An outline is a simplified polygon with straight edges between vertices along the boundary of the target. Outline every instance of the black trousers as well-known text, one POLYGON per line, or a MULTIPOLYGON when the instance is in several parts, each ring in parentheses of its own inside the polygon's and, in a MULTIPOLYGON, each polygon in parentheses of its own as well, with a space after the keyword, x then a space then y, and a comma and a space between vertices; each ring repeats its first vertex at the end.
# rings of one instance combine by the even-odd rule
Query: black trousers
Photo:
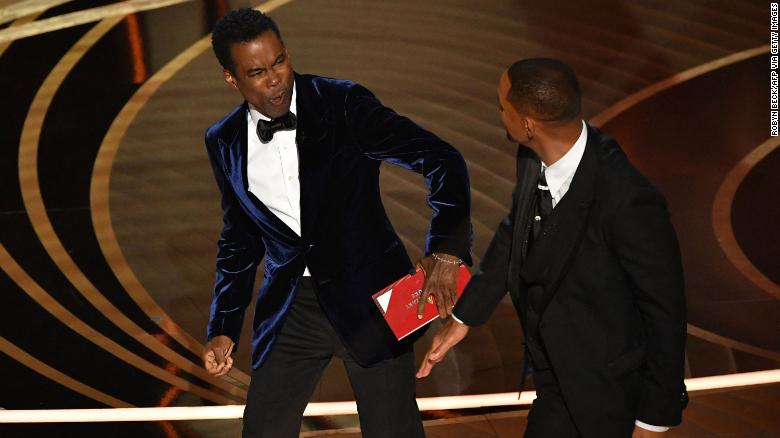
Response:
POLYGON ((576 438, 581 437, 573 421, 562 396, 558 381, 552 369, 548 368, 540 369, 533 367, 533 377, 537 395, 529 412, 525 438, 576 438))
POLYGON ((354 361, 320 307, 310 278, 304 277, 300 281, 295 299, 266 362, 253 371, 244 415, 243 438, 286 438, 299 436, 303 412, 323 371, 334 355, 343 359, 357 404, 362 433, 365 438, 425 437, 415 395, 415 371, 414 356, 411 350, 396 358, 378 363, 370 367, 362 367, 354 361))

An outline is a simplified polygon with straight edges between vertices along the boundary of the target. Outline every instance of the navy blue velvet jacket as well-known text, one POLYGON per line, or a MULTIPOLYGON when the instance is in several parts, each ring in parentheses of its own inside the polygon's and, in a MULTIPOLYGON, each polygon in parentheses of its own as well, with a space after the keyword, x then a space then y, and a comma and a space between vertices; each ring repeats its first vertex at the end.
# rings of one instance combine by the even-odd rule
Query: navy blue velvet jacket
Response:
POLYGON ((246 309, 251 300, 257 266, 265 255, 264 279, 256 303, 253 323, 252 368, 260 367, 270 351, 293 299, 299 278, 307 265, 315 282, 321 306, 357 362, 367 365, 396 356, 423 333, 398 342, 387 327, 370 295, 409 272, 412 265, 404 247, 388 219, 380 198, 379 171, 381 162, 386 161, 421 174, 429 187, 428 203, 433 212, 426 244, 426 253, 441 252, 456 255, 471 264, 470 191, 466 165, 459 152, 436 136, 386 107, 367 89, 352 82, 309 75, 295 74, 298 125, 296 136, 299 166, 302 235, 298 236, 248 190, 246 102, 206 131, 206 146, 216 180, 222 195, 223 227, 218 246, 215 285, 207 336, 227 335, 237 343, 246 309))

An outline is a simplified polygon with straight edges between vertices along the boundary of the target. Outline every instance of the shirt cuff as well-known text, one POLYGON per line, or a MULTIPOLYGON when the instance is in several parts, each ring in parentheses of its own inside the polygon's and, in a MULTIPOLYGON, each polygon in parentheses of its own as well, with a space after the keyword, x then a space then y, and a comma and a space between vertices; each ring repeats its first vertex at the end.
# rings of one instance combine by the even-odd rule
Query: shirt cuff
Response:
POLYGON ((459 318, 453 313, 450 316, 457 322, 463 325, 467 325, 459 318))
POLYGON ((635 425, 643 429, 648 430, 654 432, 665 432, 669 430, 670 428, 666 426, 656 426, 647 424, 642 422, 638 420, 635 420, 635 425))

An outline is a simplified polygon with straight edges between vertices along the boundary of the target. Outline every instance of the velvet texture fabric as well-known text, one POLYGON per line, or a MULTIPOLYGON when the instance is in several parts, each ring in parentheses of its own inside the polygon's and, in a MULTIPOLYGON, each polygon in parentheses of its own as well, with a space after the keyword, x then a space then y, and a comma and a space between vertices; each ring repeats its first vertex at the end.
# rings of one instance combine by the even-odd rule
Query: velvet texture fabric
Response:
POLYGON ((679 424, 687 399, 683 378, 686 331, 686 310, 681 259, 676 234, 670 222, 664 198, 630 163, 616 142, 589 125, 586 148, 568 191, 545 221, 539 236, 529 248, 528 241, 532 218, 531 206, 540 172, 540 162, 531 149, 519 147, 517 162, 518 178, 511 211, 500 225, 486 253, 454 310, 467 325, 482 325, 508 290, 524 326, 526 339, 536 339, 544 349, 557 379, 569 413, 582 437, 629 437, 637 419, 648 424, 667 426, 679 424))
POLYGON ((433 212, 426 244, 426 254, 433 252, 450 253, 471 264, 470 190, 465 162, 457 150, 431 133, 385 106, 367 89, 352 82, 307 75, 296 75, 298 122, 296 140, 299 157, 302 236, 298 236, 248 190, 246 102, 206 131, 206 146, 217 183, 222 194, 223 228, 218 245, 215 285, 207 336, 227 335, 237 343, 246 308, 251 300, 257 266, 265 253, 264 279, 257 298, 253 322, 252 367, 258 368, 267 356, 293 299, 299 278, 307 266, 315 282, 320 305, 344 343, 359 363, 367 365, 402 354, 423 332, 401 342, 396 341, 371 299, 372 294, 404 275, 413 267, 409 256, 387 217, 381 201, 378 178, 381 161, 386 161, 422 175, 429 188, 428 203, 433 212))

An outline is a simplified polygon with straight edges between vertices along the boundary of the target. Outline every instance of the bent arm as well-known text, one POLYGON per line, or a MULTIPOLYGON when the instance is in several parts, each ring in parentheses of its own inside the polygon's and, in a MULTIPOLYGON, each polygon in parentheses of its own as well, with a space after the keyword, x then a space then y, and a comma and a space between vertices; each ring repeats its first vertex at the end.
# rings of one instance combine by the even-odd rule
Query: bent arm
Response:
POLYGON ((462 156, 455 148, 407 118, 384 106, 370 91, 359 85, 353 85, 347 93, 345 104, 346 123, 364 154, 371 159, 386 161, 422 175, 429 189, 427 201, 433 212, 426 244, 426 255, 436 252, 454 255, 471 265, 470 188, 466 164, 462 156))

